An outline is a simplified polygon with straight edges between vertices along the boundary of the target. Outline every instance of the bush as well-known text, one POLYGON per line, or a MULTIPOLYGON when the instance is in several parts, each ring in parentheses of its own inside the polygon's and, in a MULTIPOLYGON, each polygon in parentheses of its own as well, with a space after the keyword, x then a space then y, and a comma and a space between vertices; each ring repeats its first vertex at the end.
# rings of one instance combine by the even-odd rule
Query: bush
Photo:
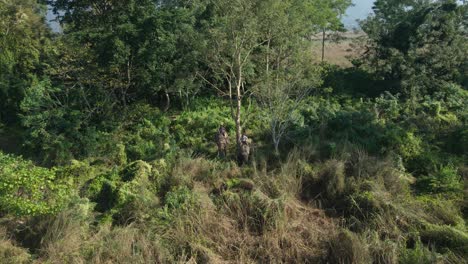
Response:
POLYGON ((0 213, 12 214, 18 216, 31 216, 48 214, 56 212, 67 203, 69 185, 64 182, 57 179, 55 169, 49 169, 35 166, 29 161, 23 160, 22 158, 6 155, 0 152, 0 213))
POLYGON ((135 117, 131 112, 128 120, 132 120, 122 128, 125 134, 123 139, 128 159, 131 160, 137 160, 139 159, 148 161, 163 157, 173 150, 174 146, 171 135, 169 132, 169 126, 171 122, 167 117, 162 115, 157 109, 144 105, 135 107, 132 111, 136 112, 135 117))
POLYGON ((152 166, 147 163, 143 161, 139 160, 136 161, 129 164, 122 170, 121 175, 121 180, 125 182, 136 180, 144 179, 148 180, 150 177, 152 170, 152 166))
POLYGON ((419 191, 425 193, 442 194, 440 193, 453 194, 457 194, 461 195, 463 191, 463 181, 458 173, 458 169, 452 165, 443 166, 436 171, 432 174, 428 176, 418 178, 417 184, 416 186, 419 191))
POLYGON ((234 122, 231 117, 229 107, 218 101, 206 99, 197 101, 194 109, 182 112, 174 121, 172 129, 176 141, 181 148, 191 148, 196 153, 211 154, 216 153, 214 138, 216 132, 220 125, 224 124, 231 138, 231 145, 235 143, 233 139, 235 128, 234 122))
POLYGON ((422 244, 420 240, 418 240, 414 246, 413 248, 408 248, 404 247, 400 250, 399 255, 399 263, 404 264, 430 264, 437 263, 437 259, 438 257, 436 253, 430 250, 422 244))
POLYGON ((86 98, 92 98, 98 101, 108 95, 104 95, 97 89, 87 89, 87 97, 83 97, 83 86, 74 86, 67 89, 54 85, 51 80, 47 79, 41 81, 35 81, 25 92, 24 98, 21 102, 21 109, 23 114, 21 117, 22 125, 27 128, 26 145, 36 152, 41 154, 41 159, 44 163, 51 164, 65 164, 71 159, 81 157, 85 155, 90 145, 85 143, 97 138, 95 134, 96 128, 101 122, 91 123, 91 120, 96 120, 98 115, 102 120, 106 120, 103 113, 109 110, 109 105, 103 105, 103 102, 90 102, 101 106, 97 112, 96 108, 90 109, 89 103, 86 98), (67 98, 67 100, 60 99, 67 98))
POLYGON ((344 193, 345 189, 345 167, 344 162, 336 160, 328 160, 323 164, 319 165, 315 172, 305 176, 302 180, 302 184, 301 196, 306 199, 316 199, 320 197, 323 201, 324 198, 328 203, 332 203, 342 197, 344 193))
POLYGON ((216 201, 220 209, 225 210, 226 213, 236 220, 241 228, 249 231, 255 234, 263 234, 266 232, 275 228, 284 215, 285 203, 283 197, 272 199, 267 196, 259 190, 251 191, 240 190, 238 193, 231 190, 223 193, 216 201))
POLYGON ((163 223, 162 224, 167 226, 171 224, 174 220, 177 214, 181 213, 183 214, 197 206, 197 198, 193 192, 185 186, 179 186, 175 187, 165 195, 164 202, 164 207, 159 209, 157 213, 158 220, 161 221, 157 224, 163 223))
POLYGON ((89 200, 85 198, 74 197, 69 206, 54 217, 44 220, 46 223, 45 233, 41 239, 41 255, 47 258, 52 263, 68 263, 79 262, 81 255, 80 250, 86 242, 90 235, 92 221, 94 220, 93 215, 93 204, 89 202, 89 200))
POLYGON ((328 160, 323 166, 323 167, 319 173, 319 178, 323 184, 325 188, 325 195, 327 199, 333 200, 339 198, 344 193, 345 187, 345 167, 343 162, 335 160, 328 160))
POLYGON ((127 225, 134 222, 143 223, 150 219, 155 209, 159 207, 159 199, 156 192, 146 177, 128 182, 123 183, 118 189, 116 204, 113 211, 116 211, 113 215, 114 223, 122 225, 127 225))

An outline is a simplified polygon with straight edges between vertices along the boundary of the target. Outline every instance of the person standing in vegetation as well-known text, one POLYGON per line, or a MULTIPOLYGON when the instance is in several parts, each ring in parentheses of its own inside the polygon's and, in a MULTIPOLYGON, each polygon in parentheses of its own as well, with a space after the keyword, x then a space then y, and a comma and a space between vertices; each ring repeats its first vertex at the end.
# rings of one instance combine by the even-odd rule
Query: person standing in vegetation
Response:
POLYGON ((241 137, 240 148, 238 152, 238 161, 239 165, 242 165, 248 162, 250 153, 250 147, 249 140, 244 130, 241 137))
POLYGON ((216 135, 215 136, 215 140, 218 147, 218 156, 222 158, 226 157, 227 153, 227 147, 229 143, 229 139, 228 134, 224 125, 221 125, 216 135))

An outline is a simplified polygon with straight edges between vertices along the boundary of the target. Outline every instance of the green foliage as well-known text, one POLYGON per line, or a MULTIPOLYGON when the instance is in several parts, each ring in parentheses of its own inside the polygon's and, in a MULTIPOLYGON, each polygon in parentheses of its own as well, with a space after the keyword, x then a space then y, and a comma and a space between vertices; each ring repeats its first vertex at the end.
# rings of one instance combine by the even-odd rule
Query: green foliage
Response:
POLYGON ((196 153, 215 153, 214 137, 220 125, 224 124, 227 129, 232 141, 234 136, 234 123, 229 115, 229 108, 218 101, 205 99, 203 100, 197 100, 194 109, 190 111, 185 111, 178 116, 174 122, 173 128, 175 141, 177 142, 180 147, 185 148, 189 147, 196 153))
POLYGON ((46 67, 45 60, 51 49, 49 31, 44 20, 44 6, 40 5, 37 1, 29 0, 5 0, 0 3, 0 19, 2 22, 0 26, 0 41, 1 45, 0 60, 0 120, 12 123, 18 121, 19 107, 26 89, 30 86, 34 79, 42 73, 46 67))
POLYGON ((25 97, 21 103, 21 109, 25 114, 22 119, 23 125, 29 129, 28 133, 29 143, 33 148, 36 147, 40 149, 44 152, 44 160, 52 160, 58 163, 63 163, 73 158, 73 153, 80 153, 84 147, 79 143, 79 138, 82 134, 83 126, 87 126, 84 122, 83 113, 77 109, 68 109, 68 105, 63 106, 59 106, 60 102, 56 99, 61 90, 53 86, 48 79, 43 81, 37 81, 29 88, 25 91, 25 97))
POLYGON ((181 186, 179 187, 178 187, 166 194, 165 199, 165 207, 170 210, 183 209, 185 208, 194 202, 194 198, 190 189, 189 189, 185 186, 181 186))
POLYGON ((127 182, 134 180, 143 179, 145 178, 148 179, 151 173, 152 169, 150 165, 140 160, 131 163, 126 166, 121 173, 121 177, 122 181, 127 182))
POLYGON ((170 132, 170 128, 171 120, 157 109, 145 104, 138 104, 133 106, 125 118, 128 122, 123 123, 116 133, 118 135, 122 135, 122 143, 125 147, 125 155, 130 161, 142 159, 148 161, 169 156, 176 149, 173 141, 173 137, 170 132))
POLYGON ((63 164, 74 158, 82 158, 91 157, 108 159, 112 156, 111 162, 118 164, 123 164, 129 161, 142 159, 151 160, 162 157, 173 151, 174 146, 169 130, 170 120, 157 109, 145 104, 135 104, 119 119, 120 123, 116 120, 105 120, 106 123, 100 122, 91 125, 90 117, 86 115, 86 110, 75 109, 74 104, 68 105, 56 100, 58 96, 65 96, 54 92, 61 89, 52 88, 50 81, 42 81, 28 91, 22 103, 22 108, 25 113, 23 117, 23 125, 28 127, 27 143, 32 149, 43 152, 43 159, 55 163, 63 164))
POLYGON ((116 103, 125 106, 131 101, 131 97, 135 95, 139 98, 154 97, 155 93, 165 92, 179 95, 188 96, 199 88, 194 78, 199 50, 202 46, 200 37, 194 29, 199 6, 193 4, 163 1, 157 4, 151 0, 113 1, 97 4, 93 1, 85 0, 70 1, 66 0, 52 1, 55 12, 62 13, 61 22, 65 24, 65 37, 75 42, 88 46, 92 55, 91 60, 85 62, 89 67, 90 73, 97 78, 108 82, 106 87, 97 87, 112 92, 116 103), (96 71, 99 75, 91 71, 96 71))
POLYGON ((116 205, 114 209, 116 211, 113 216, 115 224, 129 224, 133 222, 142 223, 150 219, 152 212, 148 208, 155 208, 159 206, 159 199, 157 196, 157 191, 153 184, 149 179, 147 175, 139 175, 139 177, 135 178, 131 181, 125 182, 119 186, 117 197, 116 205))
POLYGON ((371 51, 366 54, 360 63, 364 63, 366 69, 375 70, 376 74, 386 82, 387 90, 395 93, 400 92, 410 98, 419 98, 423 95, 436 93, 448 82, 456 83, 466 72, 467 44, 464 37, 465 31, 464 23, 467 4, 459 4, 455 1, 421 1, 379 0, 374 3, 374 15, 370 17, 360 25, 369 37, 367 44, 371 51))
POLYGON ((431 175, 419 178, 417 183, 418 189, 422 192, 430 193, 434 193, 461 194, 463 190, 463 183, 461 178, 458 172, 457 168, 452 165, 448 165, 440 168, 431 175))
POLYGON ((158 223, 166 226, 171 224, 174 221, 178 214, 183 213, 196 208, 197 202, 197 198, 195 194, 188 187, 184 186, 175 186, 172 190, 165 194, 164 201, 164 206, 157 211, 158 223))
POLYGON ((404 248, 400 250, 400 252, 399 263, 406 264, 411 264, 415 263, 422 264, 430 264, 436 262, 437 258, 437 253, 433 252, 423 245, 419 239, 415 244, 414 248, 404 248))
POLYGON ((456 228, 448 226, 428 225, 425 230, 421 230, 421 240, 424 242, 434 246, 439 251, 437 252, 445 253, 448 251, 452 251, 462 256, 466 259, 468 255, 466 248, 468 244, 468 235, 464 232, 456 229, 456 228))
POLYGON ((463 219, 460 215, 460 207, 457 200, 453 200, 445 199, 443 194, 441 195, 426 195, 417 197, 418 201, 422 202, 422 205, 426 211, 431 213, 431 220, 438 224, 448 225, 463 228, 465 223, 463 219), (435 221, 433 220, 435 217, 435 221))
POLYGON ((139 160, 128 164, 119 171, 113 170, 104 171, 97 175, 82 186, 82 195, 89 197, 92 201, 96 203, 96 211, 103 213, 103 221, 110 221, 115 224, 126 225, 135 222, 141 223, 147 220, 151 214, 148 208, 154 208, 159 205, 158 190, 159 187, 158 182, 160 176, 153 173, 152 166, 143 161, 139 160))
POLYGON ((0 198, 1 212, 4 214, 10 214, 18 216, 29 216, 49 214, 57 212, 66 204, 67 200, 69 187, 66 182, 57 179, 55 169, 48 169, 35 166, 32 162, 4 154, 0 152, 0 198))
POLYGON ((107 262, 144 263, 210 262, 269 263, 402 263, 467 262, 466 204, 468 93, 463 85, 466 81, 466 5, 454 1, 376 0, 374 15, 363 22, 368 50, 353 68, 345 69, 312 62, 309 37, 322 30, 341 30, 340 16, 351 3, 347 0, 196 0, 127 0, 68 0, 46 1, 58 14, 64 33, 51 36, 44 23, 45 7, 31 0, 0 0, 0 149, 16 153, 23 142, 29 158, 53 168, 40 167, 27 160, 0 152, 0 257, 4 262, 97 263, 107 262), (244 128, 252 143, 252 163, 239 168, 232 159, 235 148, 234 134, 244 128), (231 141, 226 159, 216 159, 215 134, 221 124, 227 128, 231 141))
POLYGON ((92 184, 88 187, 91 194, 89 197, 93 200, 92 201, 97 203, 96 210, 99 212, 106 212, 111 209, 117 204, 118 198, 118 189, 117 182, 114 181, 101 176, 97 179, 93 180, 92 184))
POLYGON ((226 183, 226 187, 229 189, 236 189, 249 190, 253 190, 255 185, 254 184, 251 180, 247 179, 242 179, 235 178, 228 180, 226 183))

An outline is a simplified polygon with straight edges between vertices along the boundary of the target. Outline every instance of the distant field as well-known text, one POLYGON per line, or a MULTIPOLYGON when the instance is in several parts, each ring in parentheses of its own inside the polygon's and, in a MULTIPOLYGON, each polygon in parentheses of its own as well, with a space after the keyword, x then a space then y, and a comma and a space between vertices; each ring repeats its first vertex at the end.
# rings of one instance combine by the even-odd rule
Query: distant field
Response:
MULTIPOLYGON (((324 60, 329 63, 338 65, 344 67, 348 67, 352 66, 351 62, 349 61, 348 57, 354 57, 359 55, 357 50, 352 47, 352 43, 356 41, 357 38, 365 36, 363 33, 347 32, 339 34, 342 39, 338 42, 334 42, 326 39, 325 50, 325 56, 324 60)), ((322 46, 322 38, 321 34, 314 36, 313 39, 312 50, 314 54, 314 58, 319 61, 321 60, 322 46)))

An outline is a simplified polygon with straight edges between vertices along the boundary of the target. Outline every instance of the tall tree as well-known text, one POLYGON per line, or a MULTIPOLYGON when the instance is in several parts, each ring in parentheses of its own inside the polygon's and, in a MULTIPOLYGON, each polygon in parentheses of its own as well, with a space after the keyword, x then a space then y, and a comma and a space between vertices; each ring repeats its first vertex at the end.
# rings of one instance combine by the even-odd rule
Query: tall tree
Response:
POLYGON ((314 20, 316 26, 319 27, 322 34, 322 53, 321 60, 323 63, 325 56, 325 45, 327 37, 327 31, 337 32, 338 31, 342 32, 345 31, 344 25, 342 24, 341 19, 345 12, 352 2, 351 0, 319 0, 314 3, 316 9, 320 10, 317 14, 314 20))
MULTIPOLYGON (((278 0, 259 0, 251 1, 243 0, 227 1, 220 1, 211 1, 214 16, 207 28, 208 49, 206 59, 211 79, 201 76, 222 95, 227 96, 231 103, 231 113, 236 125, 236 140, 239 147, 242 128, 241 112, 243 100, 254 92, 258 98, 267 98, 263 95, 271 93, 270 99, 287 101, 293 97, 288 98, 298 86, 285 84, 288 80, 297 83, 302 82, 312 58, 306 56, 305 48, 311 35, 322 29, 322 25, 339 22, 338 14, 332 10, 337 7, 331 3, 341 3, 344 7, 349 1, 340 1, 324 0, 320 1, 278 0), (302 79, 292 80, 291 75, 302 79), (307 59, 298 60, 301 56, 307 59)), ((280 134, 284 133, 285 126, 281 126, 280 134)), ((302 95, 296 98, 302 98, 307 92, 302 91, 302 95)), ((275 137, 276 143, 280 141, 275 137)), ((274 134, 278 131, 273 129, 274 134)))
POLYGON ((204 79, 222 95, 229 97, 231 104, 231 113, 236 125, 236 140, 238 148, 241 144, 241 134, 242 130, 241 115, 242 102, 245 96, 248 92, 246 84, 252 81, 254 74, 254 66, 253 59, 255 50, 267 42, 260 37, 260 22, 258 14, 261 6, 260 1, 238 0, 233 1, 223 0, 218 1, 212 1, 211 8, 213 8, 215 15, 211 25, 207 28, 208 48, 207 52, 206 63, 210 70, 210 74, 214 80, 209 80, 201 75, 204 79))
POLYGON ((296 119, 297 115, 296 111, 300 104, 319 83, 320 75, 319 67, 312 64, 312 56, 309 49, 310 43, 308 38, 318 30, 317 24, 311 24, 319 21, 315 15, 319 8, 315 2, 301 1, 286 1, 270 0, 263 2, 261 17, 261 36, 266 42, 256 54, 257 72, 258 78, 253 88, 255 96, 259 103, 267 109, 266 114, 270 124, 270 130, 275 152, 279 156, 279 145, 282 139, 296 119))
POLYGON ((193 78, 191 68, 196 66, 196 51, 193 47, 198 43, 197 35, 194 29, 196 6, 185 1, 132 0, 127 1, 113 0, 104 1, 96 0, 57 0, 50 1, 64 26, 64 32, 66 36, 89 48, 92 53, 91 62, 99 66, 92 70, 96 70, 101 79, 106 79, 106 89, 111 90, 117 103, 124 107, 130 102, 142 99, 151 98, 157 95, 173 93, 181 94, 187 92, 183 89, 197 89, 196 85, 189 85, 181 80, 193 78))
POLYGON ((436 92, 446 83, 455 80, 461 80, 467 71, 468 45, 466 41, 466 16, 468 5, 458 3, 454 0, 423 1, 413 0, 377 0, 374 5, 374 14, 362 23, 362 27, 368 36, 367 51, 362 59, 358 61, 362 66, 374 72, 384 80, 388 90, 397 93, 401 93, 407 97, 415 98, 436 92))
POLYGON ((18 121, 19 106, 24 94, 25 89, 29 87, 34 79, 41 74, 46 67, 44 57, 46 57, 50 49, 50 32, 44 20, 44 6, 40 5, 34 0, 5 0, 0 2, 0 111, 0 121, 13 122, 18 121))

